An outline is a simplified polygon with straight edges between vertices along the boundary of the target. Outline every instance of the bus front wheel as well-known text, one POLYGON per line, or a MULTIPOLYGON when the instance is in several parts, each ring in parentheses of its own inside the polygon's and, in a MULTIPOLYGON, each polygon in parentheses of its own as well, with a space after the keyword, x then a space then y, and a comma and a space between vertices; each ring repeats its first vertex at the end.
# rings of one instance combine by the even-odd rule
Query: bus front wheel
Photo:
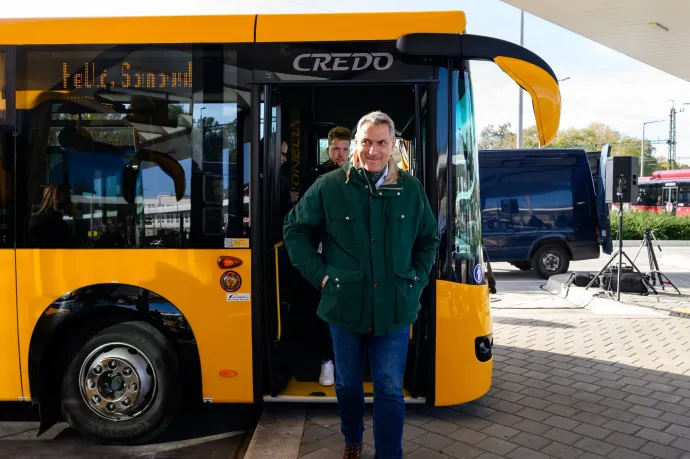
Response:
POLYGON ((149 441, 161 433, 171 422, 180 403, 179 367, 175 352, 168 340, 150 324, 139 321, 114 324, 100 331, 84 342, 72 356, 64 377, 62 387, 62 408, 63 416, 70 426, 92 441, 109 444, 141 444, 149 441))

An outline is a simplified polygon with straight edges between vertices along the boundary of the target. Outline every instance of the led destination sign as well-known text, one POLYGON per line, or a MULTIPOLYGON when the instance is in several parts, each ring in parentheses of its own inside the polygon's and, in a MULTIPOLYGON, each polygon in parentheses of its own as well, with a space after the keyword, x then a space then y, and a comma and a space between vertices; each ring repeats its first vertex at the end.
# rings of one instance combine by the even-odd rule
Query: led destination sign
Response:
POLYGON ((187 68, 176 72, 148 72, 136 71, 130 63, 125 61, 120 64, 106 69, 98 68, 97 64, 87 62, 76 68, 64 60, 61 64, 62 76, 62 89, 68 90, 88 88, 158 89, 192 88, 192 62, 187 62, 187 68))

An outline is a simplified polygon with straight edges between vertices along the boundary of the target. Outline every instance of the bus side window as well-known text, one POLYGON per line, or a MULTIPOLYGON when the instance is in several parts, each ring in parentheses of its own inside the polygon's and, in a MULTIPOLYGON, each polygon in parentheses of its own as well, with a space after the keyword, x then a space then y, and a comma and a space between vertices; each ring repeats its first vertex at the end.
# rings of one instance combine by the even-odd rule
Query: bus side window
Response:
POLYGON ((679 192, 677 204, 680 207, 686 207, 690 206, 690 183, 688 184, 681 184, 679 187, 679 192))

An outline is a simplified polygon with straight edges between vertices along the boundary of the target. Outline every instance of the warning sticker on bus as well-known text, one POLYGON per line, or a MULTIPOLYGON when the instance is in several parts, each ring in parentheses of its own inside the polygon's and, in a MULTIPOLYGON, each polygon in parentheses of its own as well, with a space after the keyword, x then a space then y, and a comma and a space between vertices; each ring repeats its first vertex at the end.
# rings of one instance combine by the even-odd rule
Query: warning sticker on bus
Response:
POLYGON ((227 296, 226 300, 229 302, 235 302, 250 301, 250 294, 248 293, 228 293, 227 296))
POLYGON ((224 248, 249 248, 249 239, 247 238, 225 238, 224 241, 224 248))

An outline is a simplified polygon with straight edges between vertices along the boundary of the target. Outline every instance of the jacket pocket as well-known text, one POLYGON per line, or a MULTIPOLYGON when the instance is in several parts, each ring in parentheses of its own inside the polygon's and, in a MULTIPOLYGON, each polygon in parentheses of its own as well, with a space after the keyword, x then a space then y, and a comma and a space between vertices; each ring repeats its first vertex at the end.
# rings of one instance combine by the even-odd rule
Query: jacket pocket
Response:
POLYGON ((413 323, 420 309, 420 299, 423 288, 415 270, 411 267, 407 270, 394 267, 395 289, 395 324, 413 323))
POLYGON ((322 316, 327 320, 331 320, 344 323, 355 324, 360 322, 362 314, 363 272, 359 271, 344 270, 328 266, 326 272, 329 277, 321 292, 322 296, 319 308, 322 316))
POLYGON ((396 208, 396 206, 391 206, 386 209, 385 215, 386 217, 386 233, 389 234, 396 250, 411 251, 417 236, 418 224, 418 220, 416 215, 410 212, 406 213, 404 209, 396 208))
POLYGON ((364 241, 361 239, 366 238, 366 233, 362 233, 358 234, 361 216, 351 210, 350 206, 344 203, 343 207, 333 207, 327 211, 327 230, 334 243, 346 249, 356 248, 362 245, 364 241))

